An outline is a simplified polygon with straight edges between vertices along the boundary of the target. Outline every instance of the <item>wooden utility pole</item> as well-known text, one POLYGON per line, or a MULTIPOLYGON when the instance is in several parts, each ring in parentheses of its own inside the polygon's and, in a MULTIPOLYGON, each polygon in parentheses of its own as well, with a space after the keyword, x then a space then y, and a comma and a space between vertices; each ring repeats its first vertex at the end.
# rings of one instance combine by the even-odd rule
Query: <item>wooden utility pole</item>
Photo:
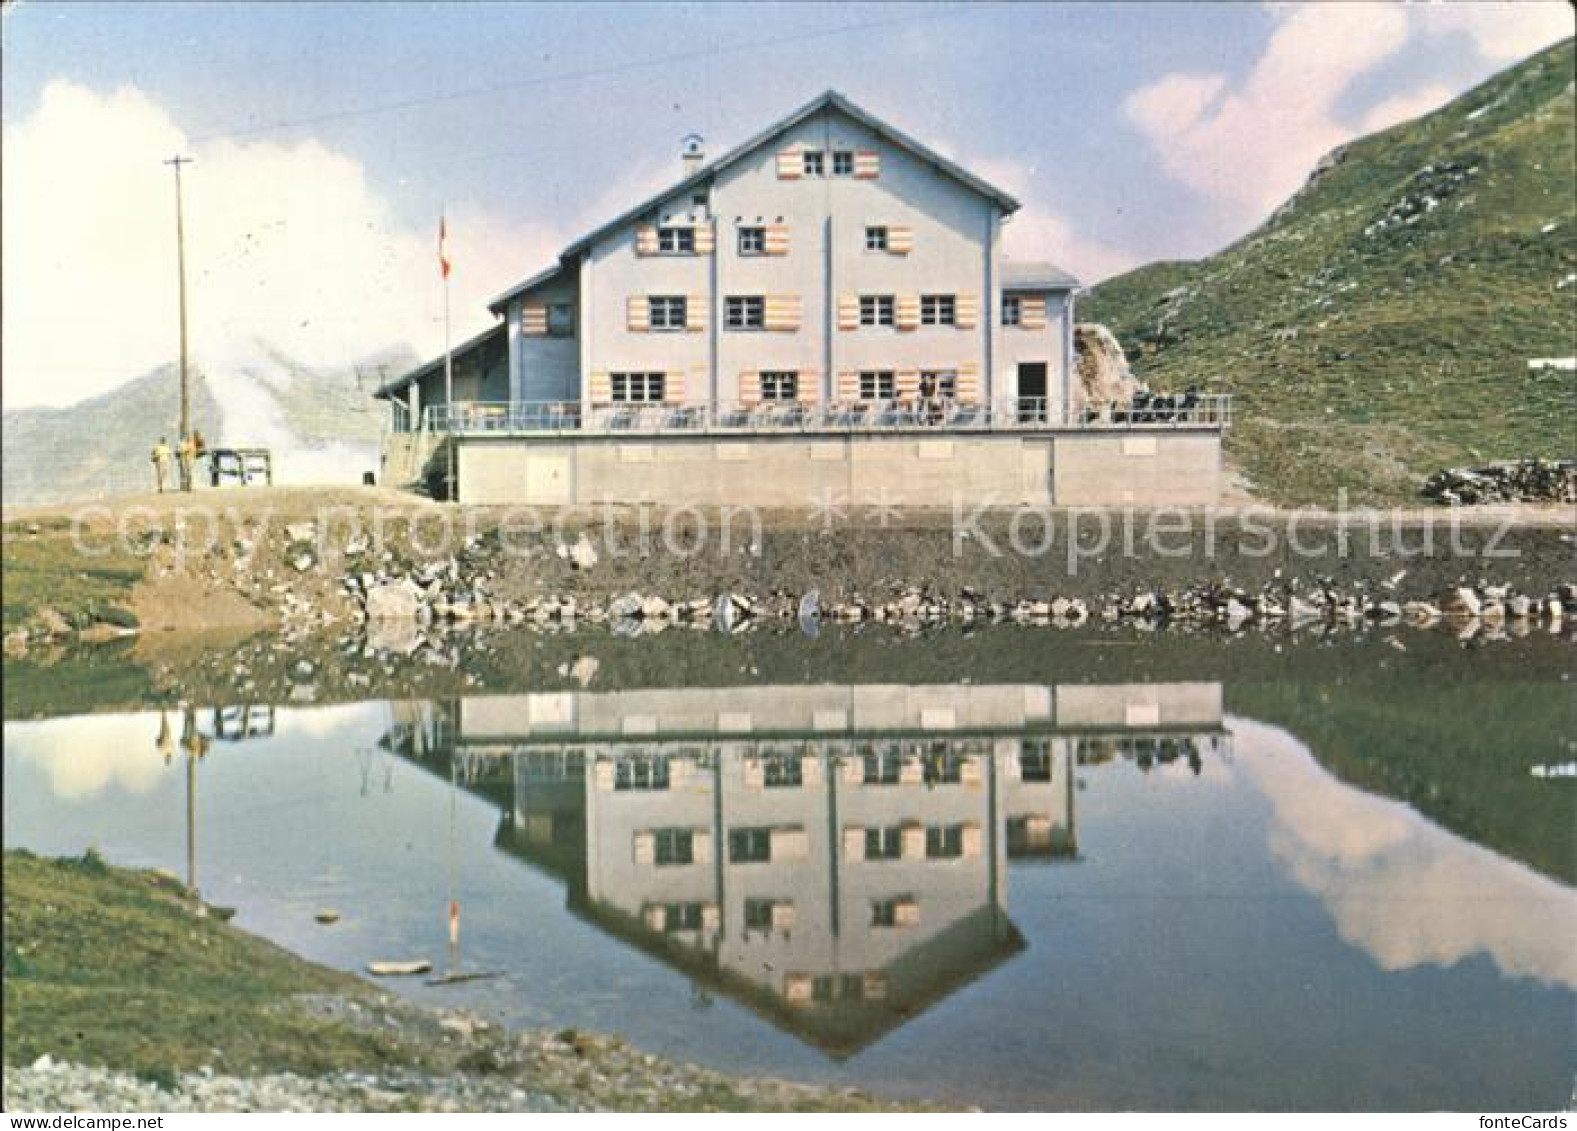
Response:
POLYGON ((180 347, 179 371, 180 379, 180 421, 177 457, 180 491, 191 492, 194 457, 190 450, 191 430, 188 368, 188 339, 186 283, 184 264, 184 225, 182 201, 181 168, 183 164, 193 163, 191 159, 178 155, 163 162, 173 167, 175 184, 177 230, 180 347))

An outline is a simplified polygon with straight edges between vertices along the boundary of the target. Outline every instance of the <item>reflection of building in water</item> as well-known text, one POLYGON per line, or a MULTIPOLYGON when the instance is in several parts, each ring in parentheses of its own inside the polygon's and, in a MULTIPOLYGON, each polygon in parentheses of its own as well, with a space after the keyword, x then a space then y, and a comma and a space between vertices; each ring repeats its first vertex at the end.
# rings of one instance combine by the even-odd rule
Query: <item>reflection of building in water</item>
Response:
POLYGON ((417 703, 401 709, 388 743, 448 777, 450 754, 461 759, 461 778, 506 808, 501 844, 566 879, 572 909, 837 1055, 852 1052, 1016 952, 1024 943, 1007 916, 1007 861, 1074 861, 1078 855, 1074 770, 1096 741, 1167 744, 1167 750, 1222 741, 1219 684, 1174 684, 1095 687, 834 685, 519 695, 461 700, 445 709, 417 703))

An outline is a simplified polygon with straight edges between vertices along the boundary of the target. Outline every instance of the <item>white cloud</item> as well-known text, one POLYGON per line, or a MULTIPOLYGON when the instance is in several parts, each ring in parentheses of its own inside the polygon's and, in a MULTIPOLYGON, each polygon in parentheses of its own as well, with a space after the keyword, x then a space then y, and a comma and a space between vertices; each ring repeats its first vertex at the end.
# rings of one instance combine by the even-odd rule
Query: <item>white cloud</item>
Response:
POLYGON ((1173 73, 1137 90, 1124 102, 1125 113, 1155 148, 1167 173, 1202 194, 1241 211, 1247 220, 1264 214, 1297 189, 1319 156, 1352 136, 1352 129, 1337 119, 1337 104, 1356 79, 1401 48, 1409 33, 1405 11, 1397 5, 1331 4, 1285 9, 1265 51, 1242 82, 1231 85, 1225 75, 1173 73))
POLYGON ((1388 98, 1373 106, 1365 115, 1358 131, 1364 134, 1377 132, 1427 113, 1441 106, 1453 96, 1453 91, 1442 84, 1429 84, 1414 90, 1388 98))
POLYGON ((1564 3, 1342 4, 1274 5, 1277 23, 1263 54, 1240 82, 1220 73, 1171 73, 1134 91, 1124 102, 1124 113, 1153 146, 1167 174, 1223 207, 1229 221, 1239 227, 1256 221, 1293 193, 1322 155, 1355 137, 1433 110, 1459 91, 1433 80, 1389 96, 1351 117, 1339 108, 1356 83, 1416 40, 1466 34, 1482 61, 1502 67, 1573 32, 1572 10, 1564 3))
POLYGON ((7 758, 14 757, 42 769, 54 798, 68 802, 88 801, 109 790, 134 795, 146 794, 155 787, 166 770, 165 753, 178 758, 182 723, 180 711, 163 713, 119 714, 7 724, 5 741, 7 758))
POLYGON ((1352 788, 1330 775, 1291 734, 1274 727, 1235 718, 1230 721, 1240 772, 1263 791, 1275 812, 1269 846, 1295 881, 1323 903, 1344 941, 1363 950, 1384 970, 1393 971, 1428 965, 1448 967, 1478 954, 1487 955, 1504 974, 1577 988, 1577 953, 1569 941, 1577 935, 1577 894, 1567 887, 1441 829, 1402 804, 1352 788))
MULTIPOLYGON (((258 341, 308 365, 335 366, 404 342, 427 356, 442 348, 442 290, 436 263, 436 220, 419 232, 401 221, 355 160, 313 141, 286 144, 221 139, 193 148, 177 122, 134 87, 107 94, 58 80, 47 87, 34 114, 4 131, 4 291, 3 364, 8 404, 69 404, 175 358, 177 350, 173 185, 165 157, 184 151, 198 160, 184 171, 192 356, 212 374, 269 366, 258 341)), ((556 233, 518 229, 461 206, 450 213, 456 337, 486 325, 485 301, 557 249, 556 233)))
POLYGON ((1407 9, 1420 31, 1426 34, 1466 34, 1472 41, 1479 56, 1490 63, 1505 64, 1515 62, 1560 39, 1572 35, 1577 18, 1571 5, 1564 0, 1525 0, 1515 3, 1482 3, 1460 1, 1414 5, 1407 9))

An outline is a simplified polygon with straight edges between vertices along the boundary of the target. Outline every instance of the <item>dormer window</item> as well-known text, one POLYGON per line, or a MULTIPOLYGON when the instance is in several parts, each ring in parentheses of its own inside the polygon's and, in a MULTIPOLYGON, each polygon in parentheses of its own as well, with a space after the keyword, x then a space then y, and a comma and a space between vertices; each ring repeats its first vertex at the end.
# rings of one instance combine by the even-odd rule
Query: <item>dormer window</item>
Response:
POLYGON ((693 254, 695 250, 695 231, 693 227, 683 226, 663 226, 658 228, 658 251, 664 254, 693 254))
POLYGON ((807 177, 820 177, 825 175, 825 153, 820 150, 806 150, 802 152, 803 175, 807 177))

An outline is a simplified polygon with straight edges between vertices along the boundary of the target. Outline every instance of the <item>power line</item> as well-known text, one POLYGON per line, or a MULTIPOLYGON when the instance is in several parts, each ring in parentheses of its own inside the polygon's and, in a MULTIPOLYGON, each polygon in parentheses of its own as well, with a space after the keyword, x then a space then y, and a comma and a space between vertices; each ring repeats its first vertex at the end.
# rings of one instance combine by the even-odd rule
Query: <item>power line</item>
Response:
POLYGON ((893 26, 938 20, 965 15, 997 5, 982 3, 959 8, 818 29, 774 38, 744 41, 715 48, 708 47, 669 55, 555 75, 470 87, 426 96, 350 108, 239 129, 213 130, 190 139, 189 145, 223 138, 237 138, 385 113, 389 113, 516 90, 545 87, 661 67, 676 63, 893 26))

